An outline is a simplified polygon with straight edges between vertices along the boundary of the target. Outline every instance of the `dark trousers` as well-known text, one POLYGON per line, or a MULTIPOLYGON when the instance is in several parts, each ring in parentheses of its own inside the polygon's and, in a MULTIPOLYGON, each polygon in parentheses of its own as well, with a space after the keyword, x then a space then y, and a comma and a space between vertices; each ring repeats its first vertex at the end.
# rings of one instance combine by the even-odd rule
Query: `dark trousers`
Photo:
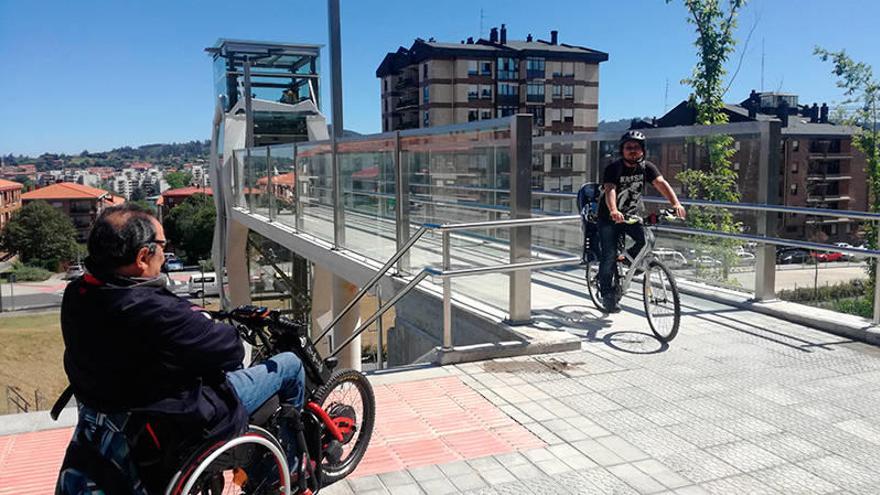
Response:
POLYGON ((618 224, 611 221, 599 220, 598 225, 601 250, 599 268, 599 287, 603 298, 608 298, 614 296, 614 289, 612 283, 612 278, 617 256, 617 241, 620 236, 625 234, 634 240, 634 244, 628 251, 630 257, 635 258, 641 250, 645 244, 645 235, 643 226, 639 224, 628 224, 622 223, 618 224))

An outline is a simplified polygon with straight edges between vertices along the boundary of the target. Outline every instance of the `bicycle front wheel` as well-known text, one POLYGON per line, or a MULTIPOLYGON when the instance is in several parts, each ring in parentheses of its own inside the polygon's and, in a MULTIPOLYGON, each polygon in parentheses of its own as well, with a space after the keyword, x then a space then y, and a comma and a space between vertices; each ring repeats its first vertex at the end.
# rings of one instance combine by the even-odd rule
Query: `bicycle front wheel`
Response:
POLYGON ((658 339, 664 342, 670 342, 677 334, 680 322, 680 302, 678 290, 673 276, 666 266, 657 261, 652 261, 644 273, 643 288, 644 305, 647 318, 652 331, 658 339))
POLYGON ((322 460, 322 485, 327 486, 347 476, 356 468, 366 451, 372 434, 375 417, 375 397, 370 383, 362 373, 352 369, 339 369, 334 372, 323 386, 315 393, 314 402, 323 408, 343 433, 343 441, 338 456, 328 456, 322 460))
POLYGON ((585 271, 586 283, 589 295, 596 308, 604 312, 604 307, 602 304, 602 299, 599 287, 599 261, 591 261, 586 266, 585 271))

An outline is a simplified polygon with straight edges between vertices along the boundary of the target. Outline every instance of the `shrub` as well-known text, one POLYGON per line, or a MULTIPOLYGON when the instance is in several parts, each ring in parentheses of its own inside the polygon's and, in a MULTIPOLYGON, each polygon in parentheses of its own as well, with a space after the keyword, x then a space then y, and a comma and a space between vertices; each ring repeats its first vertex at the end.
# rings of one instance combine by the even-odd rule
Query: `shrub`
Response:
POLYGON ((50 278, 53 273, 41 267, 29 266, 20 264, 16 264, 11 273, 15 275, 16 281, 20 282, 31 281, 44 281, 50 278))

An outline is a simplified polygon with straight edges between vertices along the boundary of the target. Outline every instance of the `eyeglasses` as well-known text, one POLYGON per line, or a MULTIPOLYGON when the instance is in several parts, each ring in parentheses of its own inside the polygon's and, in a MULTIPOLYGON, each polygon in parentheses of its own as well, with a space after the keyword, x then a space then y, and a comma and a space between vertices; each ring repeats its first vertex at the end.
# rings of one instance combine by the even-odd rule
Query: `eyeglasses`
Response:
POLYGON ((167 240, 154 239, 148 242, 152 243, 157 244, 163 247, 167 244, 167 240))

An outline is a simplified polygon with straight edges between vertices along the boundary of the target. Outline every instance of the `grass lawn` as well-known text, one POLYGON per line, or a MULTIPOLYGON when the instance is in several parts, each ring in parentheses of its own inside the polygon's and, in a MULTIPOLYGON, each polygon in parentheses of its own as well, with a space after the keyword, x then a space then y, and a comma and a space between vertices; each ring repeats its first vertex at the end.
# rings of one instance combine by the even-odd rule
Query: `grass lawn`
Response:
POLYGON ((10 406, 7 399, 7 386, 16 386, 33 407, 35 391, 41 395, 39 409, 50 409, 56 398, 67 384, 67 379, 63 369, 62 359, 64 346, 60 330, 59 311, 55 311, 35 314, 25 314, 5 313, 0 316, 0 391, 4 396, 0 411, 11 413, 18 412, 15 408, 7 410, 10 406))

